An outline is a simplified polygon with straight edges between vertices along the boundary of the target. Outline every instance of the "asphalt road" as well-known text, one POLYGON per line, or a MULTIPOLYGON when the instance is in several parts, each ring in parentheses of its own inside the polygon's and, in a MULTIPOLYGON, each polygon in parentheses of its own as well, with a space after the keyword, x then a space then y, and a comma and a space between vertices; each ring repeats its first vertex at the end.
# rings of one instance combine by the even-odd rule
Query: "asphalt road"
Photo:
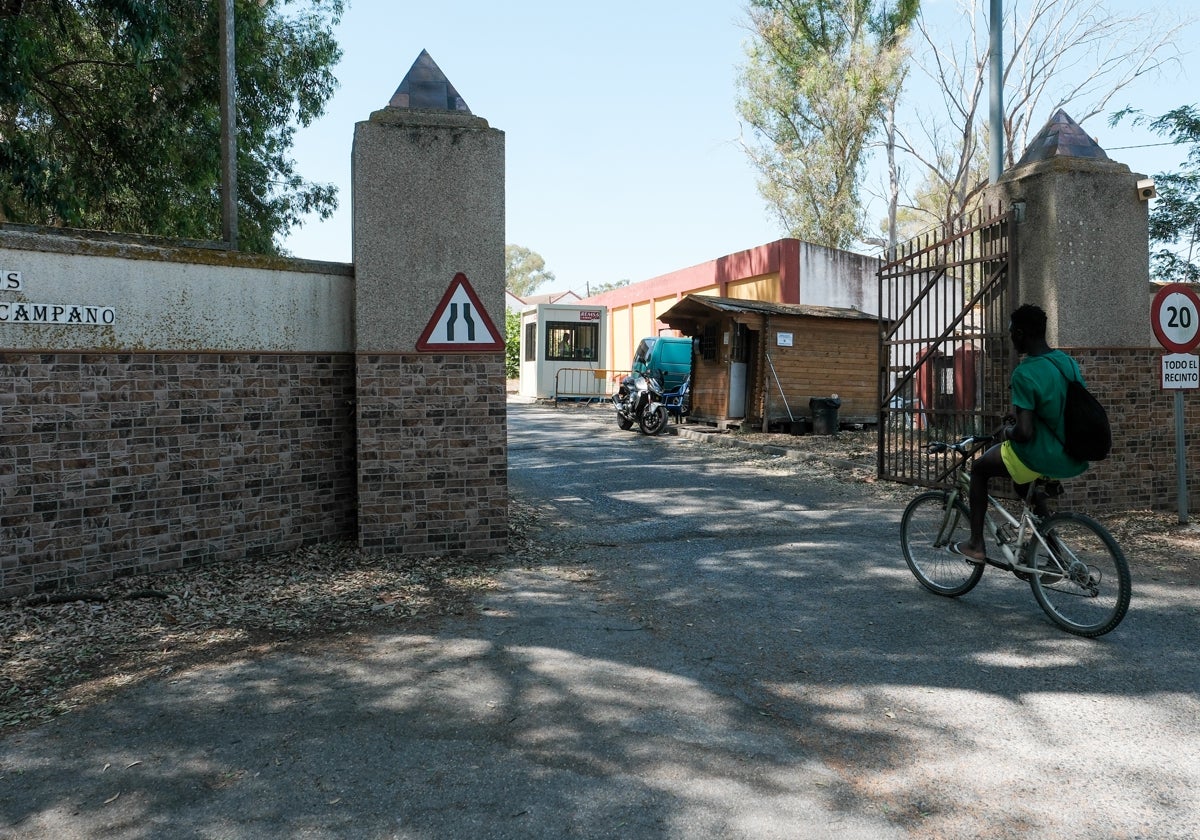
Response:
POLYGON ((213 838, 1026 838, 1200 837, 1200 593, 1135 576, 1133 606, 1121 628, 1097 641, 1059 632, 1040 612, 1027 586, 993 569, 970 595, 956 601, 929 595, 909 575, 897 547, 903 497, 808 474, 803 464, 762 453, 617 430, 609 412, 510 404, 510 487, 515 498, 541 512, 536 544, 473 615, 418 630, 376 635, 351 648, 287 651, 215 665, 131 689, 108 703, 0 741, 0 837, 213 838))

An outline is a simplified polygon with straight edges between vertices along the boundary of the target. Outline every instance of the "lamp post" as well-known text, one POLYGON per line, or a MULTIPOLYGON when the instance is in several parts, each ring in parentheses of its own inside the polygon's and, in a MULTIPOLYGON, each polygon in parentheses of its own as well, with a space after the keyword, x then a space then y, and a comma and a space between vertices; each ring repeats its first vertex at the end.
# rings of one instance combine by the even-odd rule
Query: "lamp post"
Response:
POLYGON ((217 0, 219 11, 219 56, 221 139, 222 238, 230 250, 238 250, 237 199, 237 159, 236 94, 234 16, 234 0, 217 0))
POLYGON ((1003 171, 1004 151, 1004 121, 1003 82, 1004 76, 1002 42, 1002 0, 991 0, 990 7, 990 148, 989 182, 994 185, 999 179, 1003 171))

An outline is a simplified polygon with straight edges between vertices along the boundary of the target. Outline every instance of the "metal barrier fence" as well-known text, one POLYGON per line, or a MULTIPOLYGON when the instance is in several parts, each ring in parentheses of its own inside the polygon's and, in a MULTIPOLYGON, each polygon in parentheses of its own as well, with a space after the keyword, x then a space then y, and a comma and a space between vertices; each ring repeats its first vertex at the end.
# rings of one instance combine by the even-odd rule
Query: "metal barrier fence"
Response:
POLYGON ((555 386, 555 403, 566 400, 592 402, 609 400, 623 378, 632 371, 626 370, 564 368, 557 371, 555 386))

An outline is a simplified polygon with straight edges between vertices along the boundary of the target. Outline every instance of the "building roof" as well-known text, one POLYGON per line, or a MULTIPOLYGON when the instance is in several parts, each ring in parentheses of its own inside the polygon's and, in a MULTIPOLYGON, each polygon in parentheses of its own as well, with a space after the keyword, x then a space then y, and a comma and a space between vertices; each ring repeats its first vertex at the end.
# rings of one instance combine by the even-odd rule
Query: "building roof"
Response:
POLYGON ((519 299, 525 304, 531 306, 542 304, 550 304, 561 303, 581 300, 580 296, 573 291, 568 290, 561 292, 555 292, 537 295, 530 295, 519 299))
POLYGON ((715 314, 754 313, 769 315, 804 316, 808 317, 876 321, 878 317, 856 309, 802 304, 788 304, 697 295, 688 295, 658 317, 664 323, 671 324, 673 320, 690 321, 715 314))

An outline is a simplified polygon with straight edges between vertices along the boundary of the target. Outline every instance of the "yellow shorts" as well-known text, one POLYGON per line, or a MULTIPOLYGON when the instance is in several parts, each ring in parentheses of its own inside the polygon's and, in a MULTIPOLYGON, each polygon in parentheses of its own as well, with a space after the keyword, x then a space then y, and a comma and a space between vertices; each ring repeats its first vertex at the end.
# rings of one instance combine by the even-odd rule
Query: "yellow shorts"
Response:
POLYGON ((1018 484, 1026 484, 1039 478, 1041 474, 1029 468, 1019 459, 1012 446, 1012 441, 1006 439, 1001 446, 1001 458, 1013 481, 1018 484))

